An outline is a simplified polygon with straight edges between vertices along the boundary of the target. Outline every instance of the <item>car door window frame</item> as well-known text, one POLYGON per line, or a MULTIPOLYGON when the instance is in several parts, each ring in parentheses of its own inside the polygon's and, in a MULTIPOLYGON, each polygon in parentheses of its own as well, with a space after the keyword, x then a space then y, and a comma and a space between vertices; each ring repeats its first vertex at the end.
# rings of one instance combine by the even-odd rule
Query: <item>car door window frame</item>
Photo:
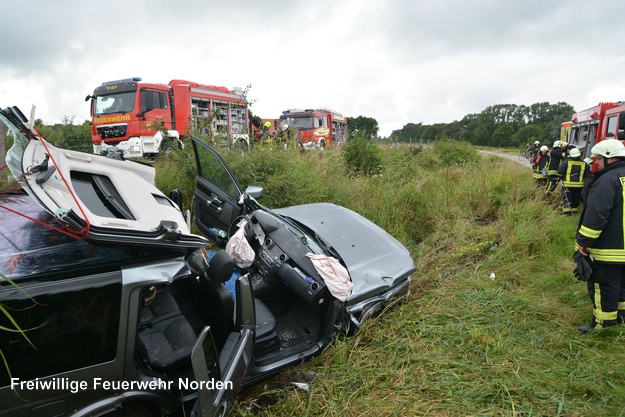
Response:
POLYGON ((206 180, 218 188, 224 193, 233 198, 238 200, 243 193, 242 189, 235 177, 220 154, 207 144, 192 135, 192 140, 195 156, 198 176, 206 180), (222 171, 219 183, 216 180, 216 178, 208 175, 209 171, 203 163, 204 161, 201 155, 208 155, 216 160, 219 164, 219 166, 213 164, 213 171, 216 167, 222 171), (226 176, 222 176, 224 172, 226 176))

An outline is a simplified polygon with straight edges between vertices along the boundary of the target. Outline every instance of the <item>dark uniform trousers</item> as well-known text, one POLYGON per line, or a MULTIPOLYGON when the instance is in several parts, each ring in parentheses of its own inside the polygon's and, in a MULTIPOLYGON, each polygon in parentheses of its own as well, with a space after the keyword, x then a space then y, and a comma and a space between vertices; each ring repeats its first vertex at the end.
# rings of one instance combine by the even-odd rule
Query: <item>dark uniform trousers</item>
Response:
POLYGON ((597 322, 605 324, 616 323, 618 319, 621 323, 625 317, 625 265, 604 263, 595 263, 596 268, 593 272, 591 279, 587 282, 588 292, 590 299, 593 304, 593 314, 597 322))

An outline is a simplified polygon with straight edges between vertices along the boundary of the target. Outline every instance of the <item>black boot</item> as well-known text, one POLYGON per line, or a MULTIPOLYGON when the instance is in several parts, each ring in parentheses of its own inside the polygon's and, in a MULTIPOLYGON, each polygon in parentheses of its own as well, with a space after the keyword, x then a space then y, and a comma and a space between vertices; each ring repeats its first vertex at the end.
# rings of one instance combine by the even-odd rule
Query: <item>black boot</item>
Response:
POLYGON ((577 328, 580 332, 585 334, 593 332, 593 331, 603 329, 601 328, 613 327, 617 325, 617 320, 605 320, 598 324, 594 316, 588 325, 584 325, 577 328))
POLYGON ((625 310, 620 310, 618 311, 617 322, 619 324, 625 324, 625 310))
POLYGON ((578 329, 580 332, 585 334, 588 333, 593 332, 596 327, 596 321, 594 315, 588 325, 583 325, 578 327, 578 329))

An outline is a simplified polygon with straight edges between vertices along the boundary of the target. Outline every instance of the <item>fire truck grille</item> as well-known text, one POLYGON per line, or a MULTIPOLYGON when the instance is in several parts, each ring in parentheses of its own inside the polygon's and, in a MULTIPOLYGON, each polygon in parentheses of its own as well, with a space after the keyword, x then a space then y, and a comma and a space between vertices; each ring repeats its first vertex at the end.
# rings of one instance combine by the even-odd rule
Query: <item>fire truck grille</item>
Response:
POLYGON ((114 138, 125 137, 127 134, 127 125, 123 125, 101 126, 97 127, 98 134, 100 135, 102 139, 114 138))

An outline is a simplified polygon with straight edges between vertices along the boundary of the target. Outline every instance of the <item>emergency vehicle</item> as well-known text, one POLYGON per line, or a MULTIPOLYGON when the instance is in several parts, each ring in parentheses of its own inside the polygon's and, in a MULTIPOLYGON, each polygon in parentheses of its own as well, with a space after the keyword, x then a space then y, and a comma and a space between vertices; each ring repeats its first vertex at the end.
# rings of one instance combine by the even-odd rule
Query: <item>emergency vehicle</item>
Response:
POLYGON ((580 150, 582 154, 582 158, 590 155, 590 149, 597 143, 605 138, 605 118, 606 112, 618 106, 621 103, 605 102, 573 114, 571 122, 571 129, 569 137, 568 144, 573 145, 580 150))
POLYGON ((568 121, 570 122, 565 122, 561 123, 561 125, 560 140, 564 142, 569 143, 572 127, 572 122, 568 121))
POLYGON ((339 146, 345 143, 347 139, 347 118, 338 112, 323 108, 317 109, 291 109, 283 111, 280 117, 280 126, 287 124, 289 129, 296 130, 298 138, 306 149, 318 148, 323 149, 329 146, 339 146))
POLYGON ((600 139, 617 139, 622 141, 625 140, 625 104, 621 102, 616 106, 606 111, 604 118, 603 128, 600 133, 600 139))
POLYGON ((109 148, 114 147, 123 152, 124 158, 135 158, 154 155, 166 150, 172 145, 171 140, 178 141, 196 131, 209 135, 214 139, 220 138, 230 141, 234 144, 240 143, 249 145, 248 103, 241 88, 229 89, 225 87, 201 84, 184 80, 173 80, 166 84, 140 82, 141 78, 135 78, 106 82, 95 89, 93 95, 87 96, 86 101, 91 100, 92 125, 91 130, 93 149, 96 154, 106 153, 109 148))

